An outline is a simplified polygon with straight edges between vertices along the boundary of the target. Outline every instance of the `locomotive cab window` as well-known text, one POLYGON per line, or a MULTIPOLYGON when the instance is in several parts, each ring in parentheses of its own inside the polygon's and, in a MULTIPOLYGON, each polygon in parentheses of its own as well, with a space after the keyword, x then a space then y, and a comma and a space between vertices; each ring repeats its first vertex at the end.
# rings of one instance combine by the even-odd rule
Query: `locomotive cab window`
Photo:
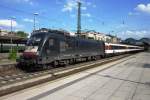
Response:
POLYGON ((54 39, 49 39, 49 47, 53 46, 54 44, 54 39))
POLYGON ((36 52, 38 50, 39 52, 40 48, 38 48, 42 45, 45 35, 41 34, 35 34, 34 36, 33 34, 27 42, 26 47, 26 51, 31 51, 36 49, 36 52))
POLYGON ((56 50, 54 43, 55 43, 55 39, 51 38, 49 38, 46 42, 45 47, 45 51, 47 55, 53 55, 51 54, 55 52, 53 51, 57 51, 56 50))

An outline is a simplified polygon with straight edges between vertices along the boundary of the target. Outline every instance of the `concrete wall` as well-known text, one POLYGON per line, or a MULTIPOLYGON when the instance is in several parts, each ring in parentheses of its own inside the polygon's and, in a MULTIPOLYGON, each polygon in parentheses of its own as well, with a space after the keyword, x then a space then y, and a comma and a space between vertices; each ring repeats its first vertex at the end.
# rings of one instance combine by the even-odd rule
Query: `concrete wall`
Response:
MULTIPOLYGON (((3 59, 7 59, 9 57, 9 53, 0 53, 0 60, 3 59)), ((19 56, 23 53, 18 53, 17 56, 19 56)))

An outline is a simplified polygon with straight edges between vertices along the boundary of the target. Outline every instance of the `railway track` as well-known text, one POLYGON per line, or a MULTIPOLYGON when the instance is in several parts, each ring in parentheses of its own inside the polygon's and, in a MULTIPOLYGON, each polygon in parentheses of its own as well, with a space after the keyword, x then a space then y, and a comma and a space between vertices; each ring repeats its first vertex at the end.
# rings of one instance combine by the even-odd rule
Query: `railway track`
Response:
POLYGON ((65 67, 55 68, 51 68, 47 70, 40 71, 27 73, 22 71, 18 71, 8 75, 1 75, 0 78, 0 96, 16 91, 39 84, 52 80, 63 77, 67 75, 68 75, 82 71, 88 69, 93 68, 100 65, 110 62, 118 60, 122 58, 130 56, 132 54, 126 54, 124 55, 118 56, 102 59, 97 61, 93 61, 81 63, 73 65, 70 65, 65 67), (26 81, 39 78, 41 77, 44 77, 46 78, 42 78, 38 80, 36 80, 32 82, 27 83, 23 81, 26 81), (19 84, 17 87, 17 83, 22 83, 24 84, 19 84), (45 77, 46 75, 48 77, 45 77))

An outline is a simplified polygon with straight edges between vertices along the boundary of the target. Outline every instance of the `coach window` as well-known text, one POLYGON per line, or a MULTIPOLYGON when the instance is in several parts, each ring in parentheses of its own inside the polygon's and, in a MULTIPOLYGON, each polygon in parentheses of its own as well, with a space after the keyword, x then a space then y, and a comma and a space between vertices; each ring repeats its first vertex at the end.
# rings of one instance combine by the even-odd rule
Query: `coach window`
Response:
POLYGON ((112 49, 115 49, 115 46, 112 46, 112 49))

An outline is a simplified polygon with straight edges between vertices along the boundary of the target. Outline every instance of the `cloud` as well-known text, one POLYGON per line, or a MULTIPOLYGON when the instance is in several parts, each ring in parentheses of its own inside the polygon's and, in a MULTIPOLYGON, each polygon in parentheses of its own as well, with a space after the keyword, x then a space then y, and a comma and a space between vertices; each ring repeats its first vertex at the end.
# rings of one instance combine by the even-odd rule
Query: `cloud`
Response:
POLYGON ((132 38, 139 39, 145 37, 150 37, 150 31, 148 30, 125 30, 127 31, 123 31, 117 35, 123 39, 130 38, 132 38))
POLYGON ((85 2, 82 0, 67 0, 66 4, 63 6, 62 10, 63 12, 67 12, 67 11, 71 12, 76 9, 77 9, 77 1, 80 1, 82 3, 81 10, 87 10, 87 7, 91 7, 95 8, 96 6, 97 5, 90 3, 92 2, 85 2))
POLYGON ((80 15, 83 15, 81 16, 87 17, 91 17, 91 14, 89 13, 85 13, 80 15))
POLYGON ((73 14, 72 13, 73 10, 77 10, 78 6, 77 8, 77 1, 80 1, 82 3, 81 10, 85 10, 83 12, 85 13, 80 14, 84 17, 91 17, 91 15, 88 11, 87 9, 89 9, 87 7, 91 6, 91 7, 95 6, 96 8, 96 5, 94 5, 90 2, 86 2, 82 0, 67 0, 66 4, 63 6, 62 11, 63 12, 71 12, 71 15, 69 15, 73 18, 75 18, 75 16, 77 15, 73 14))
POLYGON ((68 12, 66 11, 72 12, 72 10, 77 8, 77 4, 75 0, 68 0, 66 4, 64 6, 62 10, 64 12, 68 12))
MULTIPOLYGON (((22 20, 25 22, 34 23, 34 20, 33 19, 25 18, 22 20)), ((35 23, 39 23, 36 19, 35 22, 35 23)))
POLYGON ((84 6, 80 8, 83 10, 87 10, 87 7, 84 6))
POLYGON ((87 6, 89 6, 93 4, 90 2, 86 2, 87 6))
POLYGON ((85 5, 95 8, 96 8, 96 5, 90 2, 85 2, 84 1, 85 5))
POLYGON ((56 4, 61 4, 64 3, 60 0, 55 0, 56 2, 56 4))
MULTIPOLYGON (((10 30, 11 24, 11 20, 5 19, 0 19, 0 28, 6 30, 10 30)), ((12 24, 13 30, 22 30, 24 27, 24 25, 19 24, 14 20, 12 20, 12 24)))
POLYGON ((148 5, 142 4, 136 5, 138 6, 134 9, 140 12, 150 14, 150 3, 146 4, 148 5))
MULTIPOLYGON (((11 20, 5 19, 0 19, 0 26, 9 27, 11 26, 11 20)), ((12 26, 14 27, 18 26, 18 23, 14 20, 12 20, 12 26)))
POLYGON ((72 18, 75 18, 77 16, 74 14, 70 14, 71 19, 72 18))
POLYGON ((31 5, 33 5, 34 4, 32 0, 19 0, 22 1, 31 5))
MULTIPOLYGON (((13 3, 26 3, 30 5, 33 5, 33 3, 34 5, 33 0, 13 0, 13 3)), ((7 0, 8 2, 12 2, 12 0, 7 0)))
POLYGON ((129 12, 128 15, 131 16, 137 16, 141 14, 137 12, 136 12, 129 12))
POLYGON ((130 27, 126 24, 118 24, 120 25, 116 25, 115 28, 118 29, 124 29, 130 27))
POLYGON ((23 20, 24 22, 28 22, 33 23, 35 21, 32 19, 24 18, 23 20))

